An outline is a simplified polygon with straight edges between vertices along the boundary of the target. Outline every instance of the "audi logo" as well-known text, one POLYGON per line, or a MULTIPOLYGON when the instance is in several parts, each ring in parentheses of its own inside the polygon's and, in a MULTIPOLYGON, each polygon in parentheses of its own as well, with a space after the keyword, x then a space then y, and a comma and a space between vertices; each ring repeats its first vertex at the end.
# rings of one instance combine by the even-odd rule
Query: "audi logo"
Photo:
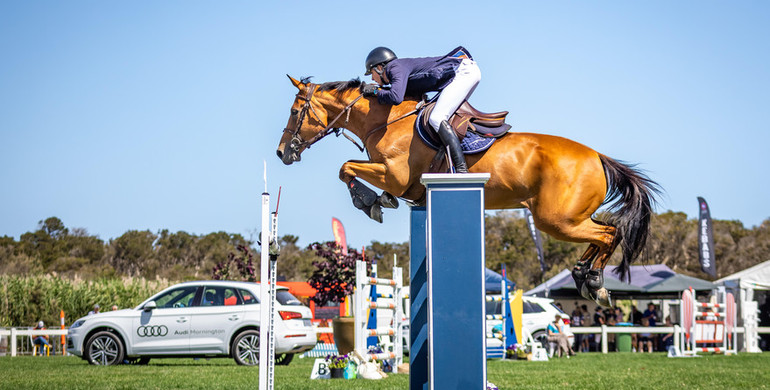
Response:
POLYGON ((163 325, 158 326, 141 326, 137 328, 137 335, 140 337, 162 337, 168 335, 168 328, 163 325))

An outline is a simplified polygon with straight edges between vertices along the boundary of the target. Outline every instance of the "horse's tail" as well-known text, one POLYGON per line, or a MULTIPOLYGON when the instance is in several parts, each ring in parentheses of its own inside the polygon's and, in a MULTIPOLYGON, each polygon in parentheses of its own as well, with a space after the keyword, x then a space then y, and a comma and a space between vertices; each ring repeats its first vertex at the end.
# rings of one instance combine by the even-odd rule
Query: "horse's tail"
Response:
POLYGON ((622 250, 622 262, 615 270, 619 276, 630 280, 630 265, 641 253, 645 246, 649 233, 650 222, 655 201, 655 196, 660 194, 661 190, 658 184, 632 165, 617 161, 604 155, 599 154, 607 180, 607 192, 604 204, 613 203, 608 207, 611 214, 608 223, 616 228, 622 250))

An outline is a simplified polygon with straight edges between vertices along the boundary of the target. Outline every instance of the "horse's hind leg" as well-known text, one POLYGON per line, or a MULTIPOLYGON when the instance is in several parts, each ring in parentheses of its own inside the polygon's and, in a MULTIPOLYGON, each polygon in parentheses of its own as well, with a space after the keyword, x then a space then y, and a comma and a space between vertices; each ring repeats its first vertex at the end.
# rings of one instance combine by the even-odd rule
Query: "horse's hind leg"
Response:
POLYGON ((596 255, 599 253, 600 249, 596 244, 590 244, 575 266, 572 271, 572 276, 578 290, 579 291, 581 290, 584 283, 587 275, 596 255))
MULTIPOLYGON (((554 218, 549 220, 541 220, 538 227, 545 232, 560 240, 575 242, 586 242, 590 244, 573 269, 572 274, 576 287, 583 297, 592 300, 605 307, 610 306, 609 292, 603 286, 603 269, 616 246, 616 228, 587 218, 576 224, 565 218, 554 218)), ((538 219, 533 212, 537 223, 538 219)))

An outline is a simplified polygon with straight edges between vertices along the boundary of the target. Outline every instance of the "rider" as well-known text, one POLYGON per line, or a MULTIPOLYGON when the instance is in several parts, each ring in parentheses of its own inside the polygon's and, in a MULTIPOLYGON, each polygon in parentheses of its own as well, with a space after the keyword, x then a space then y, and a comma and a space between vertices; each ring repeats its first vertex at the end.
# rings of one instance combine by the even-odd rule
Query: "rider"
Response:
POLYGON ((456 172, 461 173, 467 172, 467 166, 457 135, 448 121, 460 105, 473 93, 481 78, 481 71, 466 49, 461 46, 444 56, 415 58, 398 58, 393 51, 385 47, 377 47, 370 52, 366 59, 366 75, 371 75, 376 84, 368 84, 363 87, 363 96, 376 96, 380 103, 398 105, 403 101, 405 95, 419 96, 427 92, 442 91, 429 118, 430 125, 438 134, 441 140, 447 147, 456 172), (390 89, 379 88, 390 83, 390 89))

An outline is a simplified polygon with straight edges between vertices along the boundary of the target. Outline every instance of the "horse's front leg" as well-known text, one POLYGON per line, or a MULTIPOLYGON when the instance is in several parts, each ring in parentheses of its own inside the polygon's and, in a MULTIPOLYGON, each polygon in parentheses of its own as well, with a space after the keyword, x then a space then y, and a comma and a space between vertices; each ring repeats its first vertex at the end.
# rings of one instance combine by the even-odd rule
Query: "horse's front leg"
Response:
POLYGON ((398 208, 398 202, 396 198, 392 193, 402 194, 394 184, 398 182, 395 178, 388 176, 388 166, 383 163, 377 163, 366 161, 349 161, 342 165, 339 175, 340 179, 345 183, 350 191, 353 202, 355 207, 363 211, 372 219, 382 223, 382 207, 391 208, 398 208), (374 191, 356 179, 360 178, 385 191, 379 197, 374 191))

